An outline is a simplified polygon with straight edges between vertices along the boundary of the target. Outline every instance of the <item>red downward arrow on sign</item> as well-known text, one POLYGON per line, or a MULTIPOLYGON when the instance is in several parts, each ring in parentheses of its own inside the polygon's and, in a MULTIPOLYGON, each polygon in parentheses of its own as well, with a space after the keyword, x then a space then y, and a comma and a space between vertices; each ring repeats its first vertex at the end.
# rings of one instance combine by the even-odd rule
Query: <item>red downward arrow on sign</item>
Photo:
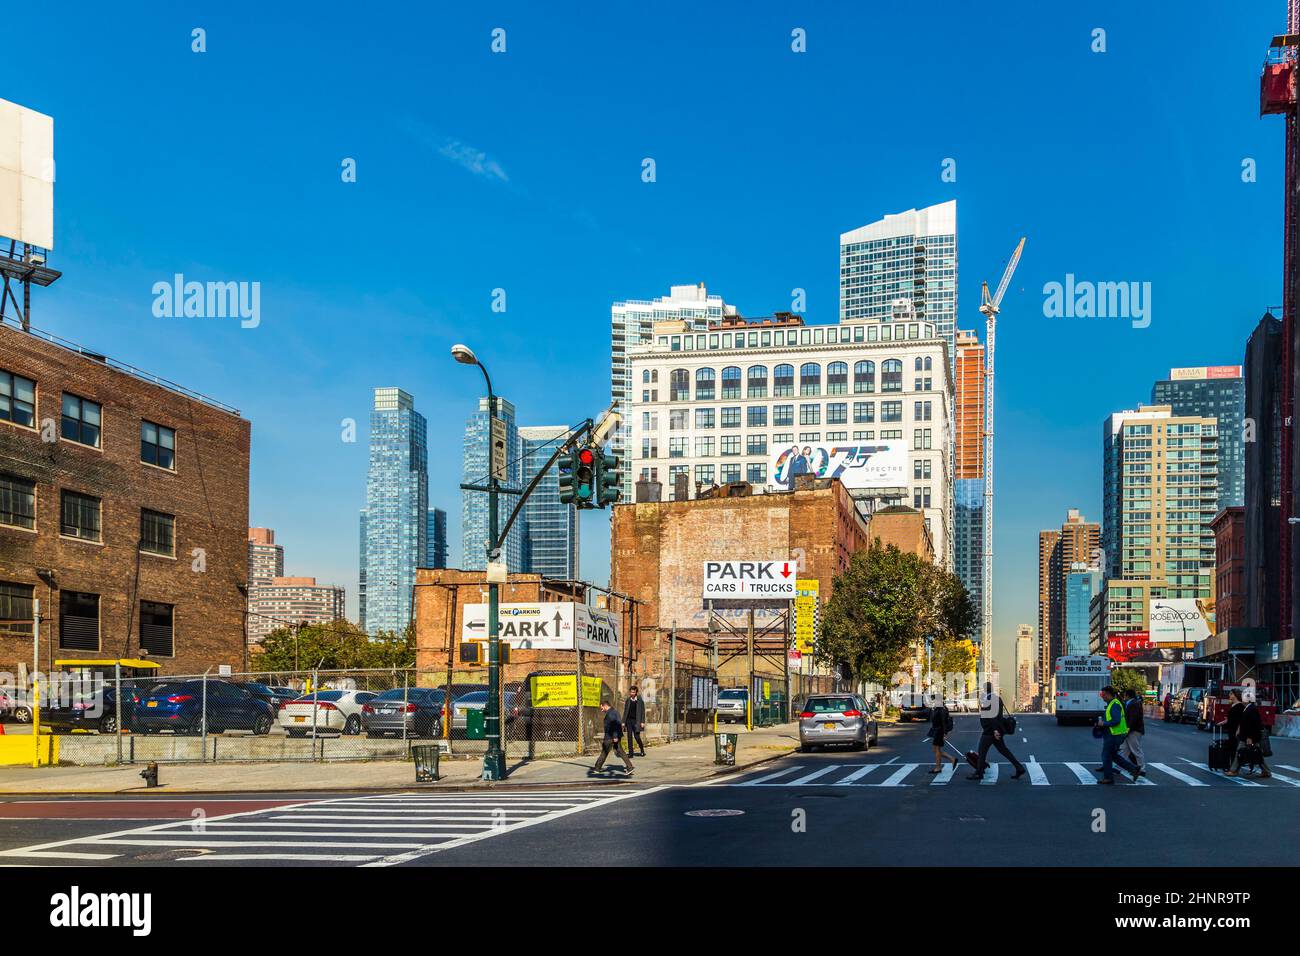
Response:
POLYGON ((783 564, 783 569, 782 573, 783 577, 789 578, 790 573, 789 566, 788 562, 783 564))

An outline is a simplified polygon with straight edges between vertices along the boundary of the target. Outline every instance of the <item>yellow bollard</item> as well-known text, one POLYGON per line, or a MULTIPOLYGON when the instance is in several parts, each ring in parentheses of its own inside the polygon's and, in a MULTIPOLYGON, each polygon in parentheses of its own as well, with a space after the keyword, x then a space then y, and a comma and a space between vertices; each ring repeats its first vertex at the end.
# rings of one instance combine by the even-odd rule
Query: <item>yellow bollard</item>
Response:
POLYGON ((39 767, 40 759, 40 697, 39 680, 33 675, 32 692, 32 734, 34 742, 33 768, 39 767))

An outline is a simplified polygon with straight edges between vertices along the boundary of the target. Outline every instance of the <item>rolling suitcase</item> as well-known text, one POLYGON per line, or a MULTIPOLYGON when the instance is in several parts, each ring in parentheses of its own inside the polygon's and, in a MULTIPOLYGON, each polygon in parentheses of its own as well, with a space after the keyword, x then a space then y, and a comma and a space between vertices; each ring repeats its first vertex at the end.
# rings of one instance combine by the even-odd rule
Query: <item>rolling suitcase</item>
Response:
POLYGON ((1222 737, 1220 728, 1215 724, 1214 729, 1215 737, 1209 746, 1207 764, 1209 770, 1225 771, 1229 769, 1229 749, 1228 742, 1222 737))
POLYGON ((949 741, 945 739, 945 743, 952 748, 954 752, 963 757, 970 767, 978 772, 979 766, 978 754, 974 751, 962 752, 954 745, 949 741))

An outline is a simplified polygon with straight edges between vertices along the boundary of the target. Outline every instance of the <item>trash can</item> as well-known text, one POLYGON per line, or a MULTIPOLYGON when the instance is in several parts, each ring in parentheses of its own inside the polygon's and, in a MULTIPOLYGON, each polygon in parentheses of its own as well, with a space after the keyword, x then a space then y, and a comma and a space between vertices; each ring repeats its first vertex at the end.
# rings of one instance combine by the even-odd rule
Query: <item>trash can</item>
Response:
POLYGON ((435 745, 419 745, 411 747, 411 751, 414 759, 417 783, 433 782, 438 779, 440 748, 435 745))
POLYGON ((479 708, 466 708, 465 714, 466 720, 466 738, 472 740, 486 740, 485 710, 479 708))
POLYGON ((730 766, 734 766, 736 757, 739 734, 732 732, 717 732, 715 736, 715 764, 730 766))

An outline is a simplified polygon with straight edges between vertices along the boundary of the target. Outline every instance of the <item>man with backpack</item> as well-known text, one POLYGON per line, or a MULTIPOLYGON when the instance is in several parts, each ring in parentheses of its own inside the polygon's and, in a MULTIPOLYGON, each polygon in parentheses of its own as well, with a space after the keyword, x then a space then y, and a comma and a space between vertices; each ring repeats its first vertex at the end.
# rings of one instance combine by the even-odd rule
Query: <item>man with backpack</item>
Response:
POLYGON ((986 682, 985 692, 981 699, 981 711, 980 720, 982 732, 978 747, 975 772, 967 778, 981 781, 988 766, 987 755, 990 748, 994 747, 1017 768, 1012 779, 1018 779, 1026 773, 1026 768, 1007 747, 1004 738, 1005 734, 1013 729, 1013 719, 1006 713, 1001 696, 993 692, 992 682, 986 682))
POLYGON ((1104 705, 1103 717, 1098 718, 1094 733, 1102 739, 1103 744, 1101 772, 1104 778, 1098 783, 1109 785, 1114 785, 1114 763, 1129 772, 1135 784, 1140 776, 1145 776, 1145 771, 1120 753, 1120 749, 1128 733, 1128 726, 1125 714, 1125 709, 1118 699, 1118 692, 1113 686, 1107 685, 1099 693, 1104 705))

